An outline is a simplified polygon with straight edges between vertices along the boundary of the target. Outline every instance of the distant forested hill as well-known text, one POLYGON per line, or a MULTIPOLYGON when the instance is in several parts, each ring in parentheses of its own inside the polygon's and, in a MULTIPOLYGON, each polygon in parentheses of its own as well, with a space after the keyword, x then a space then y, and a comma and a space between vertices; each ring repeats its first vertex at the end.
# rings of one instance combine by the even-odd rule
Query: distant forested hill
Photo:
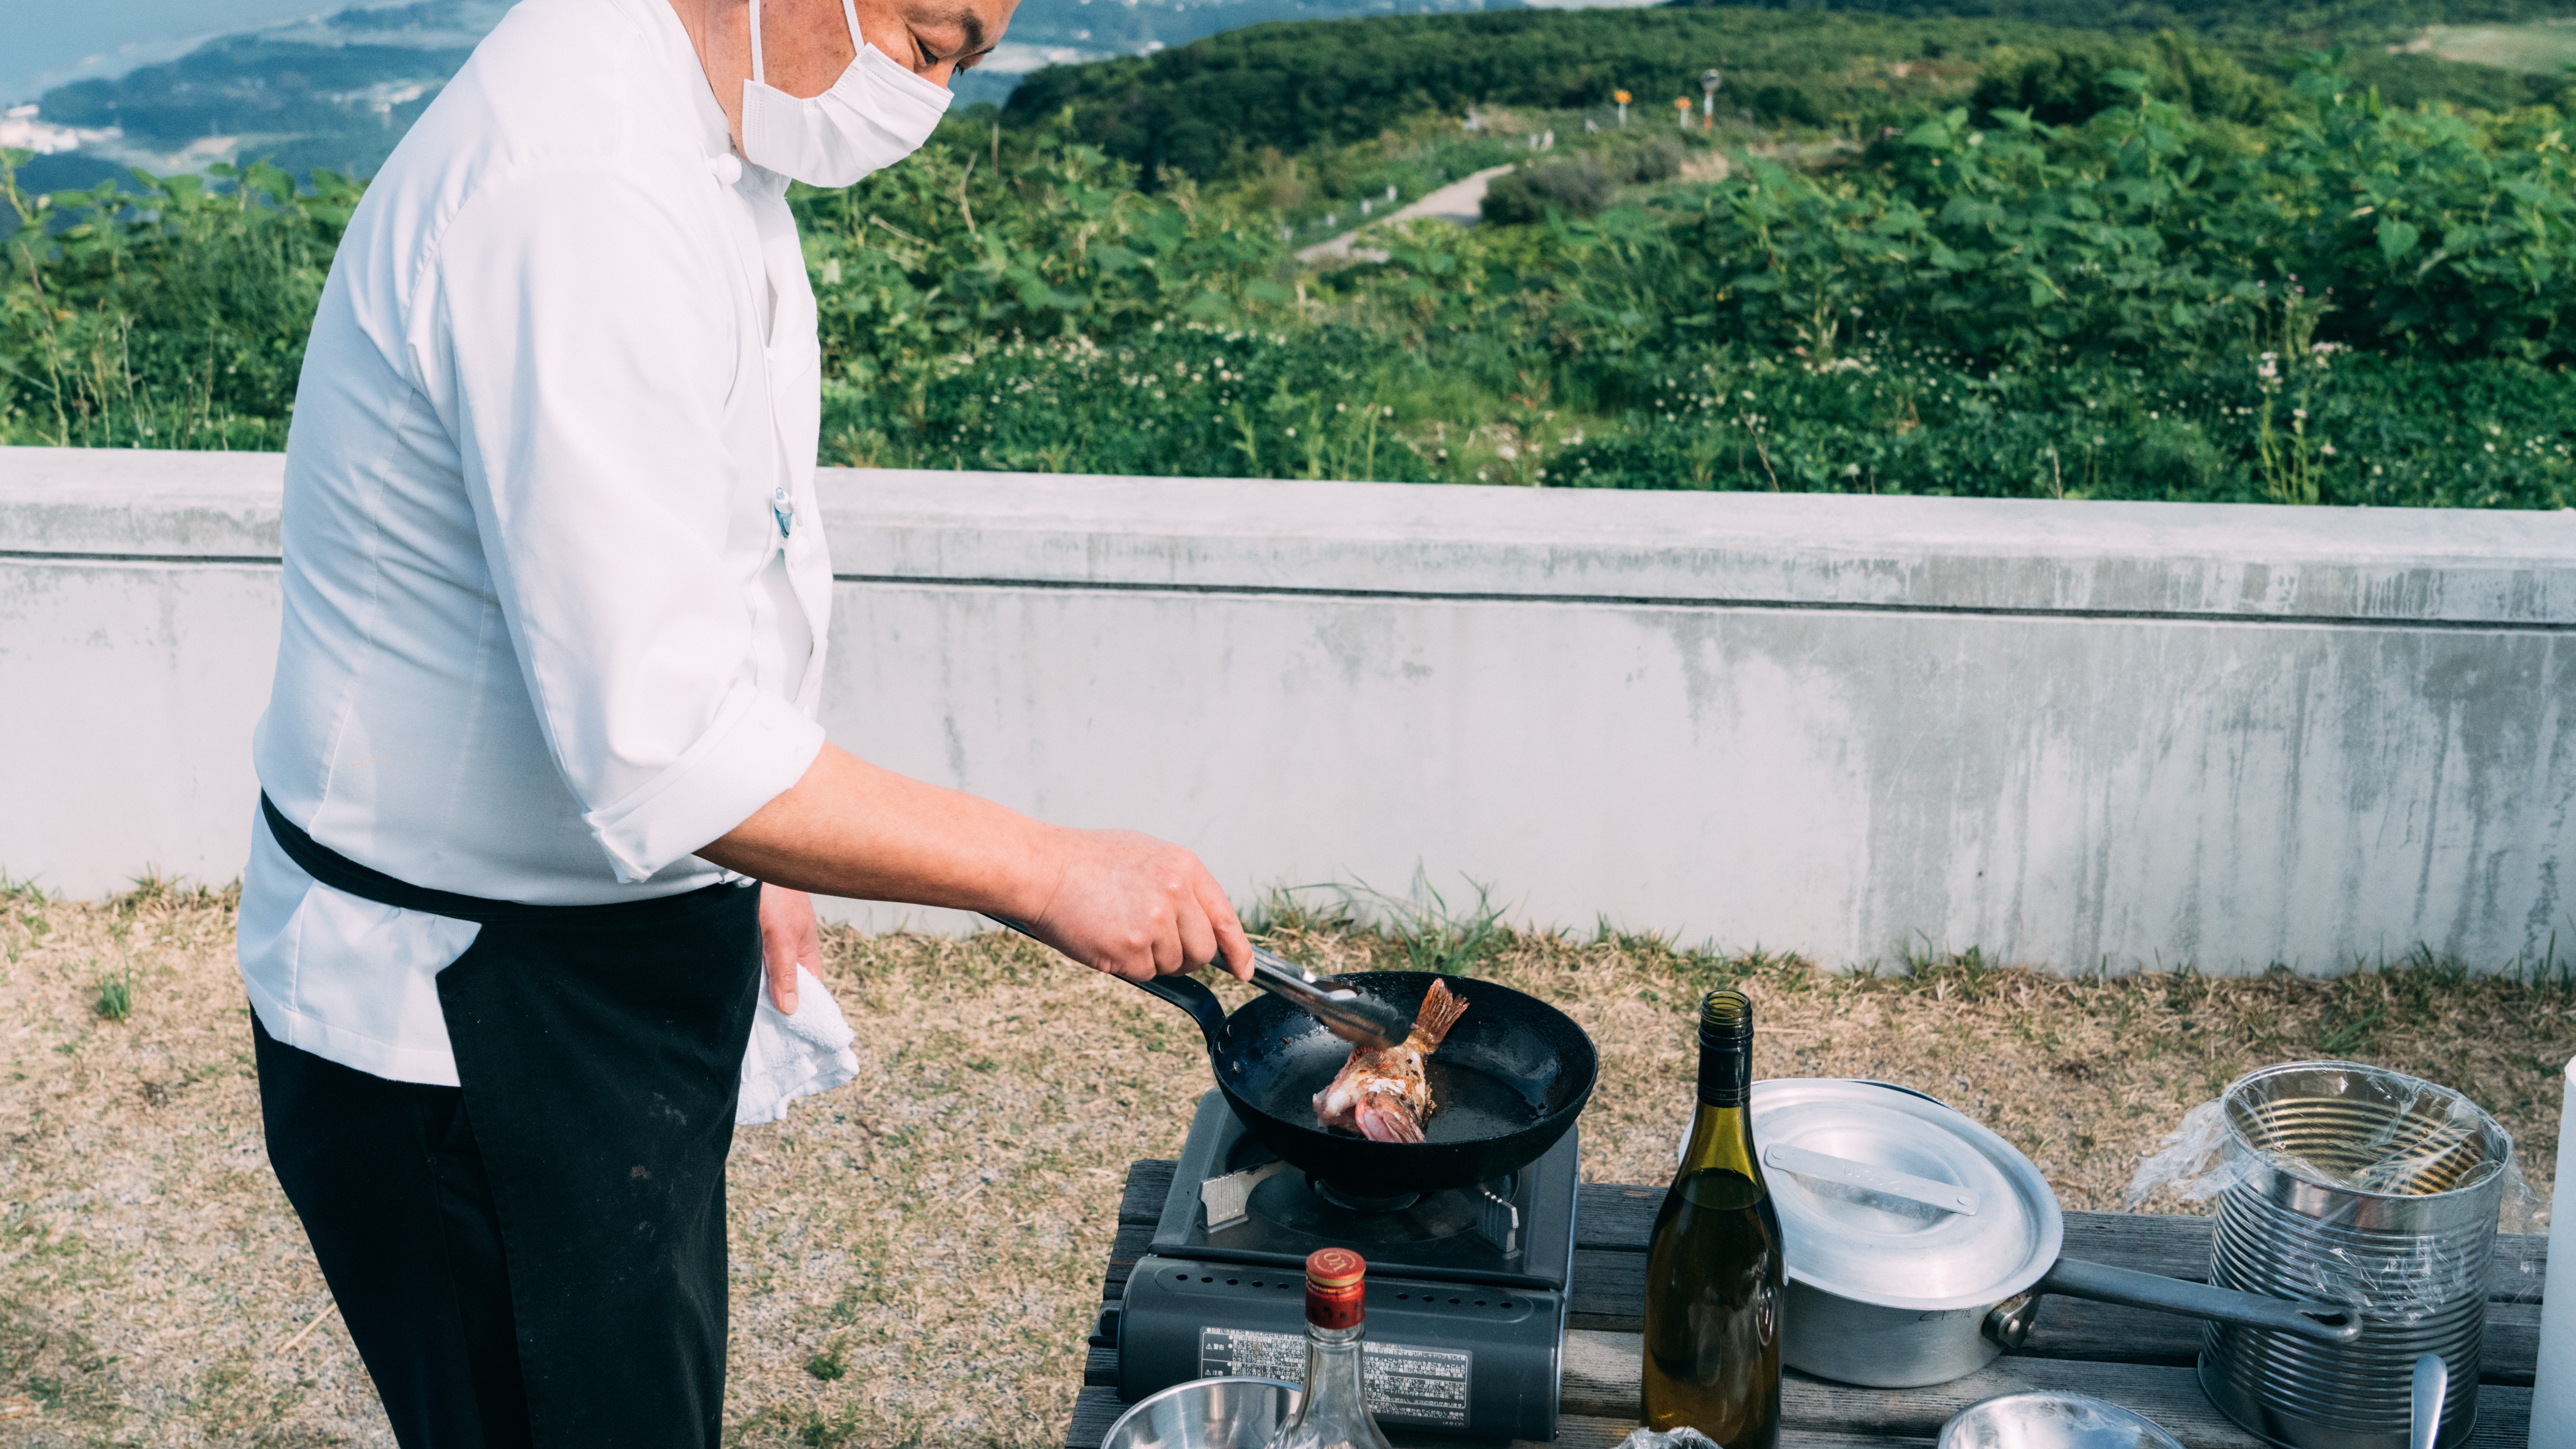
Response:
MULTIPOLYGON (((158 174, 197 170, 212 162, 267 159, 300 178, 318 166, 354 176, 370 175, 515 0, 416 0, 412 3, 360 7, 214 39, 171 61, 58 87, 39 98, 41 121, 94 134, 113 129, 115 136, 35 159, 21 173, 21 182, 39 192, 85 187, 138 166, 158 174)), ((1025 71, 1040 65, 1151 52, 1249 24, 1358 16, 1521 9, 1524 0, 1023 0, 1001 54, 957 83, 958 107, 1006 98, 1025 71)))
MULTIPOLYGON (((1791 5, 1458 14, 1248 27, 1157 54, 1037 71, 1010 97, 1005 117, 1026 126, 1069 114, 1078 135, 1148 173, 1164 167, 1204 179, 1250 170, 1265 147, 1283 152, 1366 139, 1407 118, 1486 105, 1608 113, 1613 90, 1630 90, 1642 122, 1668 124, 1673 99, 1698 96, 1700 74, 1713 67, 1727 76, 1720 105, 1762 124, 1858 129, 1918 112, 1930 101, 1967 98, 1993 63, 2033 94, 1996 103, 2039 104, 2054 83, 2122 68, 2156 76, 2159 94, 2194 96, 2204 80, 2231 98, 2218 111, 2241 113, 2246 89, 2224 71, 2287 77, 2299 52, 2332 42, 2327 26, 2331 11, 2185 0, 2192 13, 2131 0, 1883 0, 1824 8, 1799 0, 1791 5), (2171 28, 2196 17, 2211 30, 2171 28), (1982 4, 1994 15, 1960 16, 1982 4)), ((2399 105, 2442 99, 2496 109, 2557 99, 2564 80, 2388 52, 2385 44, 2356 47, 2346 69, 2399 105)), ((2422 0, 2351 0, 2357 11, 2443 10, 2422 0)), ((2539 0, 2458 0, 2446 11, 2531 5, 2539 0)), ((2088 91, 2055 108, 2085 113, 2102 98, 2088 91)))
MULTIPOLYGON (((2349 33, 2362 28, 2408 30, 2430 24, 2538 19, 2567 15, 2572 7, 2561 0, 2290 0, 1722 0, 1726 4, 1770 8, 1883 14, 1913 17, 2003 18, 2080 28, 2154 30, 2173 28, 2211 33, 2260 36, 2278 33, 2349 33)), ((1665 0, 1681 8, 1716 8, 1721 0, 1665 0)))
POLYGON ((51 125, 115 133, 111 141, 34 159, 21 181, 36 191, 59 190, 125 176, 128 165, 163 172, 198 169, 210 162, 267 159, 300 177, 318 166, 351 175, 369 175, 507 9, 511 0, 422 0, 408 5, 351 9, 301 22, 217 38, 175 60, 59 87, 41 97, 38 115, 51 125))
POLYGON ((1524 7, 1523 0, 1022 0, 1008 34, 1012 43, 1084 49, 1107 55, 1144 53, 1250 25, 1274 22, 1410 14, 1518 10, 1524 7))
POLYGON ((2299 52, 2347 47, 2345 73, 2399 105, 2443 100, 2495 109, 2553 100, 2561 87, 2558 78, 2456 63, 2401 48, 2426 26, 2532 21, 2576 16, 2576 0, 2253 0, 1664 0, 1673 7, 1706 9, 1737 5, 1917 18, 1954 17, 2008 19, 2116 34, 2176 30, 2236 51, 2261 69, 2286 75, 2299 52))
POLYGON ((1958 88, 1997 45, 2042 45, 2067 38, 2051 27, 2006 20, 1912 20, 1817 11, 1651 9, 1419 16, 1246 28, 1150 56, 1039 71, 1014 92, 1005 115, 1018 122, 1045 121, 1070 106, 1078 133, 1122 159, 1207 177, 1239 165, 1259 146, 1291 153, 1316 144, 1361 141, 1404 117, 1489 105, 1608 111, 1613 90, 1633 92, 1638 121, 1668 125, 1672 100, 1700 95, 1700 75, 1713 66, 1727 74, 1726 104, 1766 120, 1815 125, 1877 109, 1890 98, 1958 88))

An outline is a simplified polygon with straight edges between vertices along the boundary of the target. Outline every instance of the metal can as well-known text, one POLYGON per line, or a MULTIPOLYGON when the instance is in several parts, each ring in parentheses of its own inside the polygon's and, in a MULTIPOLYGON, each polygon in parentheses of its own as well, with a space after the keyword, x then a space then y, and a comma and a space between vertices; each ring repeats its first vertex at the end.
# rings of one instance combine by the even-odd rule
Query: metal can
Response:
POLYGON ((2213 1323, 2206 1329, 2199 1378, 2214 1404, 2245 1429, 2288 1449, 2408 1449, 2411 1365, 2420 1353, 2440 1354, 2452 1376, 2438 1446, 2462 1444, 2473 1426, 2498 1212, 2512 1157, 2511 1138, 2494 1119, 2456 1091, 2393 1071, 2345 1062, 2303 1062, 2265 1068, 2233 1082, 2223 1098, 2228 1182, 2218 1194, 2210 1282, 2242 1292, 2343 1303, 2363 1315, 2363 1333, 2349 1344, 2324 1344, 2268 1330, 2213 1323))

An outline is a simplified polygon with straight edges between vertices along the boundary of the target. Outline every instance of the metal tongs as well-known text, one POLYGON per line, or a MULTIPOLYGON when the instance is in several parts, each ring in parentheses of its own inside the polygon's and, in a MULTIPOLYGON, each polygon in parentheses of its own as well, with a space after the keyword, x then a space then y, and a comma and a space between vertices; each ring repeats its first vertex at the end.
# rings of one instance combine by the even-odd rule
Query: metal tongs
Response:
POLYGON ((1410 1024, 1400 1011, 1381 1000, 1361 993, 1336 976, 1317 976, 1255 944, 1252 985, 1284 999, 1317 1019, 1332 1034, 1362 1047, 1387 1048, 1402 1043, 1410 1033, 1410 1024))
MULTIPOLYGON (((1337 977, 1318 976, 1254 944, 1252 985, 1283 999, 1315 1018, 1333 1035, 1362 1047, 1387 1048, 1402 1043, 1410 1033, 1410 1024, 1399 1010, 1376 998, 1362 994, 1337 977)), ((988 913, 988 919, 1032 939, 1039 939, 1025 924, 988 913)))

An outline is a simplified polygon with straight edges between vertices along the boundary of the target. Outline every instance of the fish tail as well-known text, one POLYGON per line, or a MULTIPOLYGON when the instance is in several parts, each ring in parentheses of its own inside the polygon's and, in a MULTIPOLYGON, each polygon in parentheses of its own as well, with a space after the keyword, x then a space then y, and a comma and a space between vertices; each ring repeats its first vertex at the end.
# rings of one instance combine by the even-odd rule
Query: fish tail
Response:
POLYGON ((1447 989, 1445 982, 1435 979, 1423 1002, 1411 1032, 1421 1051, 1429 1052, 1439 1045, 1467 1008, 1467 1003, 1447 989))

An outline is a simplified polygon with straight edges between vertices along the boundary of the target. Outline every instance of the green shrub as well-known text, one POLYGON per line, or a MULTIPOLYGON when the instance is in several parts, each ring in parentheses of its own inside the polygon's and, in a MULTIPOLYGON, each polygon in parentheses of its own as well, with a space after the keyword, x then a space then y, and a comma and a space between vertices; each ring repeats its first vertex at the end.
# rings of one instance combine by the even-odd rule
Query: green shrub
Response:
POLYGON ((2576 505, 2576 373, 2513 362, 2455 362, 2327 353, 2266 386, 2260 352, 2195 365, 2133 366, 2062 354, 2027 369, 1986 370, 1900 347, 1855 350, 1822 367, 1724 346, 1639 387, 1651 401, 1615 432, 1561 450, 1550 480, 1567 486, 1735 489, 1961 496, 2540 508, 2576 505))
POLYGON ((2143 78, 2144 87, 2202 118, 2257 124, 2279 113, 2284 99, 2280 85, 2250 72, 2231 54, 2168 30, 2146 41, 2104 36, 2085 44, 1999 48, 1987 58, 1969 105, 1975 114, 2018 109, 2051 126, 2077 124, 2103 111, 2131 104, 2140 86, 2113 81, 2111 75, 2121 71, 2143 78))
POLYGON ((195 176, 156 178, 137 173, 129 187, 31 199, 14 182, 26 152, 0 153, 0 241, 10 265, 0 288, 0 439, 76 445, 281 448, 312 313, 358 188, 324 171, 304 194, 276 167, 212 168, 213 184, 195 176))
POLYGON ((1491 182, 1479 210, 1486 221, 1504 224, 1524 224, 1539 221, 1552 211, 1575 216, 1592 216, 1610 201, 1618 183, 1600 170, 1574 161, 1556 161, 1525 167, 1491 182))

